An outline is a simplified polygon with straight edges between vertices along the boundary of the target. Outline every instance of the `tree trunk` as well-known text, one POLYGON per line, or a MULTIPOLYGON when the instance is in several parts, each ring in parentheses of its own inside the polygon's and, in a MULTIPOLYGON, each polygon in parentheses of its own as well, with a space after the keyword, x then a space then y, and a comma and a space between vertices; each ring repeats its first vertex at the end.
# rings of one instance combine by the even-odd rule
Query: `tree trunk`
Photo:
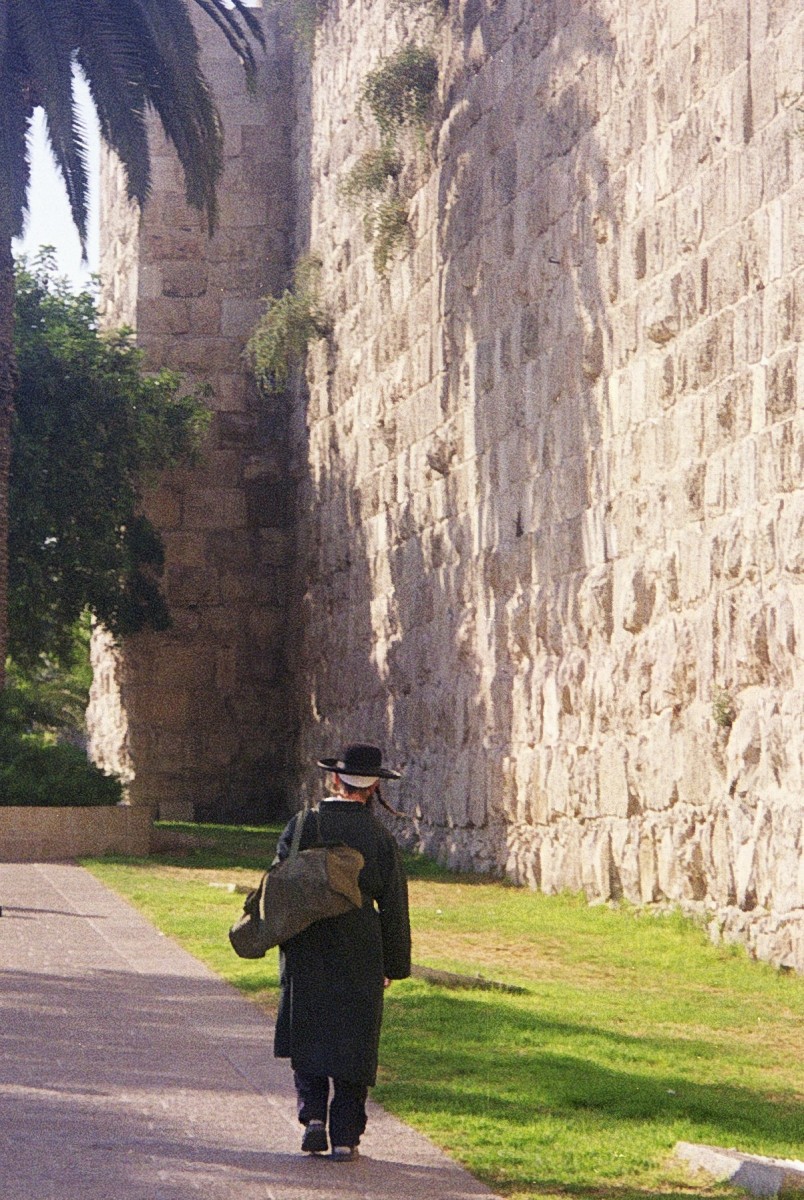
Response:
MULTIPOLYGON (((16 360, 14 350, 14 307, 15 297, 12 240, 13 227, 12 176, 8 119, 8 96, 0 90, 0 231, 0 690, 5 686, 5 667, 8 645, 8 508, 11 441, 11 425, 16 384, 16 360)), ((8 0, 0 0, 0 81, 7 74, 8 14, 8 0)))
MULTIPOLYGON (((0 690, 5 686, 5 666, 8 644, 8 503, 11 441, 11 422, 16 381, 16 364, 14 352, 14 279, 11 243, 12 235, 11 202, 11 171, 7 119, 7 98, 0 89, 0 100, 3 110, 0 114, 0 221, 0 690)), ((6 56, 8 37, 8 0, 0 0, 0 77, 6 73, 6 56)))
POLYGON ((11 426, 16 378, 16 365, 13 339, 14 317, 14 277, 10 235, 3 228, 0 220, 0 689, 5 685, 5 666, 8 643, 8 608, 7 595, 8 573, 8 506, 11 445, 11 426))

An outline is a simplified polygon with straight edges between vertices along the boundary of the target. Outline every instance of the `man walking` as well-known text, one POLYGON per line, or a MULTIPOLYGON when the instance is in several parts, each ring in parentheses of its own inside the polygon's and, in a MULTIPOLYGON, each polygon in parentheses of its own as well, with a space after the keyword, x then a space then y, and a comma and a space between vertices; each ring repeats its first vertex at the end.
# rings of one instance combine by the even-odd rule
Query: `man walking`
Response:
MULTIPOLYGON (((320 1154, 331 1146, 334 1161, 354 1161, 358 1156, 358 1144, 366 1126, 366 1101, 369 1087, 375 1084, 384 990, 392 980, 409 976, 411 947, 407 885, 401 855, 393 837, 371 812, 371 799, 378 795, 380 780, 400 779, 400 772, 383 766, 380 748, 363 743, 347 746, 337 758, 319 760, 317 765, 328 773, 329 795, 305 817, 300 844, 302 850, 318 844, 343 844, 359 850, 365 860, 359 879, 363 907, 314 923, 280 947, 280 999, 274 1050, 276 1057, 290 1058, 298 1100, 299 1120, 305 1127, 301 1150, 320 1154)), ((277 859, 287 858, 291 845, 296 817, 285 829, 278 844, 277 859)))

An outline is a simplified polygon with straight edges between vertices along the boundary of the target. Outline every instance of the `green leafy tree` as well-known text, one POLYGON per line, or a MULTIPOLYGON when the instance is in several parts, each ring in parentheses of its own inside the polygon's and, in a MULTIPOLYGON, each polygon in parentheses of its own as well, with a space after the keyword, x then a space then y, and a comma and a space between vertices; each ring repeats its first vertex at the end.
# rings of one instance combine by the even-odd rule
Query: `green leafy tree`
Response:
POLYGON ((31 672, 44 658, 69 663, 75 644, 76 624, 87 609, 117 636, 168 625, 170 617, 158 582, 164 554, 160 536, 139 509, 140 490, 155 473, 196 456, 209 414, 199 394, 182 394, 178 377, 166 370, 154 376, 144 375, 141 355, 125 330, 106 336, 99 331, 95 301, 90 293, 74 294, 55 278, 46 258, 31 270, 21 268, 16 279, 16 348, 19 375, 13 424, 10 487, 9 649, 16 664, 31 672))
MULTIPOLYGON (((24 718, 25 732, 42 734, 49 740, 68 741, 83 748, 87 737, 86 716, 93 675, 90 657, 92 622, 91 614, 87 610, 74 629, 74 653, 69 663, 57 661, 42 653, 37 663, 24 669, 10 657, 7 664, 6 689, 0 696, 0 702, 6 700, 6 710, 16 710, 24 718)), ((0 715, 4 706, 0 703, 0 715)))
POLYGON ((83 243, 86 233, 87 189, 86 149, 75 109, 72 73, 77 66, 85 75, 98 115, 102 137, 116 151, 126 171, 130 198, 144 204, 151 184, 147 134, 148 114, 155 113, 183 168, 188 202, 206 213, 210 228, 215 225, 215 189, 223 167, 221 120, 199 62, 199 47, 189 14, 194 4, 218 26, 249 72, 254 68, 250 37, 263 40, 258 19, 241 0, 0 0, 0 684, 3 678, 7 639, 8 477, 10 458, 10 428, 16 373, 13 345, 14 285, 11 240, 22 232, 30 177, 27 135, 35 107, 43 107, 53 152, 65 183, 73 217, 83 243))
POLYGON ((80 647, 75 666, 68 668, 45 658, 32 670, 24 672, 11 659, 5 688, 0 694, 0 805, 89 805, 118 803, 123 797, 122 784, 87 760, 85 748, 85 713, 91 676, 88 653, 89 623, 85 618, 76 629, 76 640, 80 647))

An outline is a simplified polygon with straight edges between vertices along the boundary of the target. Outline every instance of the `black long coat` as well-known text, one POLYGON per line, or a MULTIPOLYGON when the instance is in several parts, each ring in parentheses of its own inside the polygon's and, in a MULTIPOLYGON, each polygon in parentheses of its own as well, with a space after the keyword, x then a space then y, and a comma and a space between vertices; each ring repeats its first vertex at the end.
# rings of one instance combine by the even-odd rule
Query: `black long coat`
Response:
MULTIPOLYGON (((318 921, 280 947, 280 1003, 276 1026, 274 1056, 290 1058, 294 1069, 307 1074, 327 1076, 369 1085, 375 1083, 385 978, 400 979, 410 975, 410 936, 407 884, 399 850, 392 836, 361 802, 327 800, 306 816, 300 846, 302 850, 318 843, 319 819, 322 842, 350 845, 361 852, 366 862, 358 878, 364 904, 340 916, 318 921)), ((289 854, 295 820, 287 826, 278 843, 277 857, 282 860, 289 854)))

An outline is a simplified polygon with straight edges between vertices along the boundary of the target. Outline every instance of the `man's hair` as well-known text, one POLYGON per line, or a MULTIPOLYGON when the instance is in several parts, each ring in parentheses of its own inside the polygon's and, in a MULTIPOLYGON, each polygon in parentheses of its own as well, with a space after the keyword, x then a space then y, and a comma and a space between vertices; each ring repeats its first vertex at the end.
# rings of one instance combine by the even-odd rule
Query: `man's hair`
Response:
POLYGON ((372 790, 373 785, 366 787, 356 787, 345 782, 343 778, 336 772, 332 772, 333 781, 337 786, 338 790, 350 796, 354 796, 367 797, 372 790))

